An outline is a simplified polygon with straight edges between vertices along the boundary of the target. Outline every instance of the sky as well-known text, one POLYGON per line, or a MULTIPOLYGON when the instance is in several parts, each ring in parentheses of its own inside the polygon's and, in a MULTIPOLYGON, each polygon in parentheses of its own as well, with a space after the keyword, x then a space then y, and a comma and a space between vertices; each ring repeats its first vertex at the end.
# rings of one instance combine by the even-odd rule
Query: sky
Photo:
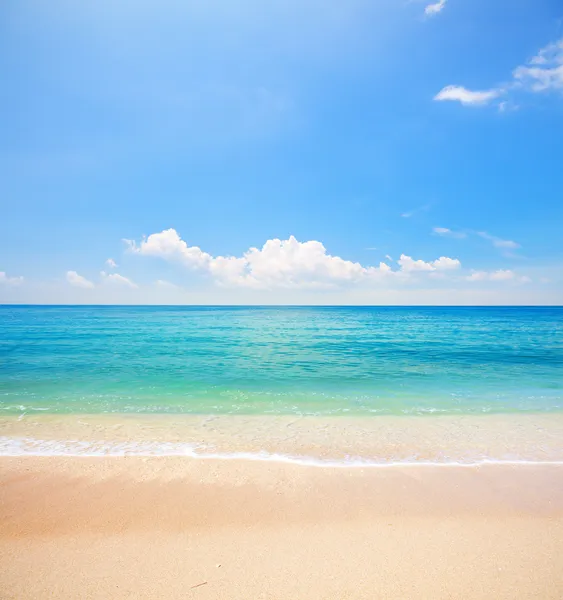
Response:
POLYGON ((352 0, 328 3, 320 0, 188 0, 134 1, 6 0, 0 10, 0 303, 115 304, 563 304, 563 5, 560 0, 352 0))

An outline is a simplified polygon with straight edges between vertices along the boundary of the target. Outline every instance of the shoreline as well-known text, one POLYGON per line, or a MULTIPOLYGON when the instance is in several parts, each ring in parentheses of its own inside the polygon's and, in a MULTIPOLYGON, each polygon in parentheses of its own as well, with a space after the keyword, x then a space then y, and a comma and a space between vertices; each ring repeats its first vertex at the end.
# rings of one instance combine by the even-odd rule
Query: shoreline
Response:
POLYGON ((128 413, 105 415, 31 415, 23 418, 0 417, 0 456, 74 456, 78 457, 139 456, 174 456, 205 460, 241 460, 270 463, 288 463, 306 466, 359 468, 401 466, 470 466, 491 464, 508 465, 557 465, 563 463, 563 415, 542 414, 412 417, 309 417, 218 415, 187 416, 167 415, 132 415, 128 413))
POLYGON ((184 600, 191 597, 206 600, 335 600, 399 600, 416 597, 438 600, 533 600, 559 600, 563 595, 563 460, 552 461, 562 455, 563 421, 550 415, 436 417, 312 418, 212 415, 198 417, 111 415, 2 417, 0 421, 0 596, 12 600, 106 598, 184 600), (6 449, 26 437, 16 456, 6 456, 6 449), (504 456, 505 464, 483 462, 483 455, 504 456), (74 453, 70 456, 38 456, 48 449, 74 453), (476 456, 482 456, 480 465, 468 464, 476 456), (384 462, 367 465, 370 456, 384 462), (135 456, 143 447, 149 454, 135 456), (451 464, 452 456, 464 464, 451 464), (505 456, 519 451, 516 459, 505 456))

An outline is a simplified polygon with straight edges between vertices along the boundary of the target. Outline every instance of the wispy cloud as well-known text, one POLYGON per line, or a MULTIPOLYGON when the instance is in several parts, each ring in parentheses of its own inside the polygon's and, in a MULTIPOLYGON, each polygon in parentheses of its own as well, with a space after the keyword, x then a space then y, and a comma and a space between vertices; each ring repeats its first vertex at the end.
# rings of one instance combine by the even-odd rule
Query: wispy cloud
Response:
POLYGON ((9 285, 19 285, 24 282, 24 277, 22 276, 15 276, 9 277, 4 271, 0 271, 0 284, 9 285))
POLYGON ((108 258, 105 263, 108 267, 113 269, 118 267, 118 265, 114 259, 112 258, 108 258))
POLYGON ((521 248, 520 244, 512 240, 506 240, 490 234, 484 231, 479 231, 475 233, 480 237, 489 241, 493 244, 494 247, 505 250, 515 250, 521 248))
POLYGON ((514 250, 515 251, 522 247, 520 244, 512 240, 504 239, 484 231, 475 231, 471 230, 457 231, 443 227, 434 227, 431 234, 443 237, 460 239, 464 239, 470 236, 477 236, 490 242, 493 246, 501 251, 504 256, 511 257, 515 256, 514 250))
POLYGON ((431 202, 426 204, 418 207, 408 211, 401 213, 401 217, 406 218, 410 218, 422 212, 427 212, 432 206, 431 202))
POLYGON ((467 233, 460 231, 454 231, 448 228, 440 227, 434 227, 432 231, 436 235, 452 238, 461 239, 467 237, 467 233))
POLYGON ((450 85, 443 88, 433 99, 437 101, 459 101, 461 104, 471 106, 480 106, 485 105, 494 99, 500 96, 502 92, 501 88, 478 91, 471 91, 462 86, 450 85))
POLYGON ((154 282, 154 285, 161 288, 172 289, 181 289, 177 285, 169 281, 161 279, 159 279, 154 282))
POLYGON ((543 48, 526 64, 518 67, 514 70, 513 75, 514 79, 533 92, 541 92, 559 89, 563 89, 563 37, 561 39, 543 48))
POLYGON ((424 11, 426 15, 431 16, 435 15, 441 12, 444 8, 446 4, 447 0, 438 0, 438 2, 433 3, 426 6, 424 11))
POLYGON ((532 280, 527 276, 519 275, 513 271, 508 269, 500 269, 493 271, 473 271, 470 275, 466 276, 465 280, 472 282, 495 281, 514 281, 520 283, 527 283, 532 280))
POLYGON ((66 279, 69 284, 73 286, 86 289, 90 289, 94 288, 94 283, 91 281, 80 275, 75 271, 67 271, 66 275, 66 279))
MULTIPOLYGON (((434 96, 435 101, 457 101, 466 106, 485 106, 500 97, 519 91, 531 93, 538 93, 559 90, 563 90, 563 37, 561 39, 540 49, 538 53, 525 63, 515 68, 509 81, 486 90, 474 91, 458 85, 448 85, 434 96)), ((510 106, 505 100, 499 104, 499 111, 504 111, 510 106)))
POLYGON ((120 285, 132 288, 138 288, 137 284, 128 278, 121 275, 117 273, 111 273, 109 274, 103 271, 102 270, 100 274, 104 283, 108 283, 120 285))

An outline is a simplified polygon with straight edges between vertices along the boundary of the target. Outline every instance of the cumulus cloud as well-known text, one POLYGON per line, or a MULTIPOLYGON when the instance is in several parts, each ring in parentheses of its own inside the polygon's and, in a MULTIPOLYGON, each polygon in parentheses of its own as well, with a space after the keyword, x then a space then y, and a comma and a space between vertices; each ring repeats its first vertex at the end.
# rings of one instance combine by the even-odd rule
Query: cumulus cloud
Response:
POLYGON ((433 99, 437 101, 457 101, 464 105, 482 106, 487 104, 499 96, 502 92, 501 88, 477 91, 469 90, 462 86, 448 85, 441 90, 433 99))
POLYGON ((128 278, 116 273, 111 273, 109 274, 103 271, 102 270, 100 274, 104 283, 115 284, 125 286, 132 288, 138 288, 137 284, 128 278))
POLYGON ((196 246, 189 246, 173 228, 149 236, 138 243, 126 240, 131 251, 140 255, 155 256, 180 263, 188 267, 208 274, 220 285, 242 286, 254 288, 310 288, 317 289, 379 281, 399 273, 403 276, 414 272, 456 269, 461 265, 457 259, 442 257, 429 263, 403 255, 398 262, 401 268, 396 272, 386 263, 380 262, 378 266, 367 266, 329 254, 323 244, 318 241, 299 242, 293 235, 286 240, 270 239, 260 248, 251 248, 240 257, 228 256, 213 256, 196 246))
POLYGON ((108 258, 105 263, 108 267, 113 269, 118 267, 118 265, 113 258, 108 258))
POLYGON ((0 271, 0 284, 9 285, 19 285, 24 282, 24 277, 22 276, 9 277, 4 271, 0 271))
POLYGON ((446 4, 447 0, 438 0, 440 1, 427 5, 425 8, 425 14, 429 16, 432 16, 437 14, 443 10, 446 4))
POLYGON ((67 271, 66 275, 66 279, 69 284, 73 286, 86 289, 90 289, 94 288, 94 283, 90 281, 84 277, 80 275, 75 271, 67 271))
POLYGON ((466 232, 454 231, 448 228, 440 227, 434 227, 432 231, 436 235, 453 238, 461 239, 467 237, 466 232))
POLYGON ((460 268, 461 264, 459 260, 447 257, 443 257, 431 262, 426 262, 422 260, 414 260, 412 257, 402 254, 397 262, 400 266, 403 273, 410 273, 418 271, 427 271, 427 272, 448 270, 460 268))

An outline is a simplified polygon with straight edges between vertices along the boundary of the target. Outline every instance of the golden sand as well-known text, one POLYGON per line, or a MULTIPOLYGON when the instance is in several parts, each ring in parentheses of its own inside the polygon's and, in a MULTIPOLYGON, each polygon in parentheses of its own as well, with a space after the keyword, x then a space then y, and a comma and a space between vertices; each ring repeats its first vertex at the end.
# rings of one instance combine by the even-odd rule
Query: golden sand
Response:
POLYGON ((0 463, 0 599, 189 599, 267 600, 426 599, 430 600, 517 599, 560 600, 563 596, 563 467, 551 466, 411 467, 336 469, 283 464, 179 458, 79 458, 2 457, 0 463))

